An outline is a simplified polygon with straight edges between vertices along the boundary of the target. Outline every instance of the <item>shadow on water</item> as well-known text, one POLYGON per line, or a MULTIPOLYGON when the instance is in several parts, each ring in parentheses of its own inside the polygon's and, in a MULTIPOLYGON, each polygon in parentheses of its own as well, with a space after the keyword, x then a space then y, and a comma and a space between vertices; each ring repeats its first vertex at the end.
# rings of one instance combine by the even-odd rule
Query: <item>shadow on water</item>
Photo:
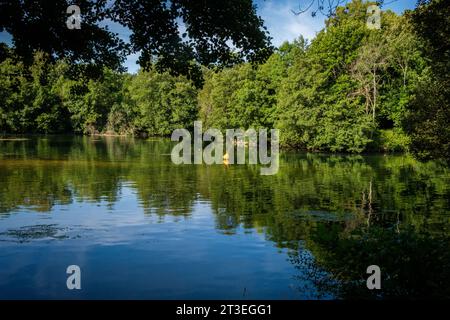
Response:
POLYGON ((39 239, 67 239, 68 237, 63 234, 65 228, 60 228, 56 225, 53 224, 49 225, 42 225, 24 226, 17 229, 9 229, 8 231, 0 233, 0 241, 15 241, 20 243, 33 241, 39 239))
MULTIPOLYGON (((319 298, 329 296, 340 298, 450 298, 450 177, 448 167, 435 162, 420 163, 407 156, 331 156, 298 153, 282 155, 279 174, 262 177, 256 165, 233 166, 173 165, 170 160, 171 142, 166 140, 149 141, 126 138, 55 137, 47 138, 33 137, 23 141, 0 141, 0 222, 18 212, 29 211, 51 214, 56 206, 67 206, 75 202, 92 203, 105 203, 113 212, 117 202, 124 197, 124 186, 130 187, 136 195, 144 215, 191 217, 195 203, 208 203, 217 231, 222 234, 233 236, 238 228, 253 230, 278 247, 287 250, 289 261, 299 270, 297 290, 304 291, 306 280, 313 282, 319 298), (366 290, 366 270, 369 265, 379 265, 382 272, 382 290, 366 290)), ((55 224, 16 228, 1 232, 0 237, 15 237, 19 242, 48 237, 63 240, 55 224)))
POLYGON ((417 232, 411 228, 400 230, 375 226, 358 228, 351 231, 345 231, 334 225, 321 225, 308 241, 307 247, 312 254, 307 254, 301 251, 290 253, 290 260, 299 269, 307 272, 300 280, 307 278, 313 281, 320 294, 328 294, 332 292, 335 297, 343 299, 390 299, 397 298, 420 299, 450 299, 450 239, 442 235, 434 235, 424 232, 417 232), (381 270, 381 290, 368 290, 366 282, 368 277, 366 270, 369 265, 378 265, 381 270))

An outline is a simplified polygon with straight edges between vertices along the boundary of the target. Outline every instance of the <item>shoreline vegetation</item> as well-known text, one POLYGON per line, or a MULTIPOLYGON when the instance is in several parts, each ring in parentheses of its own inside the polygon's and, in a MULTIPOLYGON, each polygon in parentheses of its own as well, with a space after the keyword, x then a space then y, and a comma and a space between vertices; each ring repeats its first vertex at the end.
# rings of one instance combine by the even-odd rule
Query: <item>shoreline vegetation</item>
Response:
POLYGON ((420 159, 450 159, 449 96, 448 26, 449 8, 440 0, 421 1, 415 10, 398 15, 389 10, 383 11, 381 29, 375 30, 367 28, 367 8, 372 2, 354 0, 345 7, 338 7, 335 13, 327 19, 326 26, 310 42, 301 36, 291 43, 284 43, 261 62, 242 62, 224 66, 214 65, 205 66, 192 61, 201 70, 196 76, 158 68, 158 58, 135 75, 102 65, 96 75, 82 71, 90 66, 80 64, 74 65, 66 59, 55 59, 43 50, 33 50, 31 62, 25 62, 15 48, 0 44, 0 133, 17 134, 77 134, 97 136, 169 137, 175 129, 185 128, 192 132, 194 121, 201 120, 207 128, 228 129, 275 128, 280 130, 280 147, 285 150, 299 150, 312 152, 354 154, 391 153, 411 153, 420 159))
MULTIPOLYGON (((157 136, 139 136, 127 134, 109 134, 105 133, 91 134, 61 133, 54 133, 44 134, 40 133, 32 134, 0 134, 0 142, 20 142, 29 141, 36 139, 59 137, 85 137, 90 138, 94 141, 102 141, 98 138, 115 138, 134 139, 151 142, 158 141, 170 141, 170 137, 164 136, 165 137, 157 136)), ((359 153, 337 152, 329 152, 318 150, 311 150, 284 146, 279 148, 281 152, 289 154, 293 152, 306 153, 321 155, 346 156, 371 156, 382 155, 386 156, 393 155, 411 155, 411 153, 404 151, 392 151, 372 150, 364 151, 359 153)), ((248 141, 245 141, 244 144, 247 149, 248 146, 248 141)), ((430 159, 429 160, 440 161, 443 159, 430 159)), ((235 139, 234 143, 237 147, 238 143, 235 139)), ((208 142, 203 142, 204 146, 208 144, 208 142)), ((172 142, 175 144, 178 142, 172 142)))

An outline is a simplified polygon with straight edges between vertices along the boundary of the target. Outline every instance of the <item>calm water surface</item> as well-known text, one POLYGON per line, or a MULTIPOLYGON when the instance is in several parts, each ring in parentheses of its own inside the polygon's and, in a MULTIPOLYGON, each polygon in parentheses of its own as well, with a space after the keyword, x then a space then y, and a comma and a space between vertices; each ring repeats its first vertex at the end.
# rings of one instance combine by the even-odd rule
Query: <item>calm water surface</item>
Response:
POLYGON ((286 152, 281 157, 279 173, 273 176, 261 176, 259 167, 254 165, 189 165, 175 166, 170 161, 171 142, 166 140, 141 140, 125 138, 55 137, 32 137, 27 140, 0 140, 0 298, 31 299, 85 298, 206 299, 299 299, 423 297, 450 298, 450 172, 448 167, 437 162, 420 163, 407 156, 336 156, 286 152), (382 269, 382 290, 371 291, 366 288, 366 267, 375 264, 382 269), (66 268, 73 264, 81 266, 83 290, 68 290, 66 268))

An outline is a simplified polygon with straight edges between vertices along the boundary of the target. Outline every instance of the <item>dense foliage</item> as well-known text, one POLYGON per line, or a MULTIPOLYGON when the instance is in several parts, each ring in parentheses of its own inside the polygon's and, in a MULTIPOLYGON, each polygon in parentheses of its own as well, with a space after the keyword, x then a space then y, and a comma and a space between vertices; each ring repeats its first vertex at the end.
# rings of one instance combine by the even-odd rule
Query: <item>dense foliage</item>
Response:
MULTIPOLYGON (((327 19, 325 27, 310 43, 301 37, 291 43, 285 43, 266 60, 258 64, 250 61, 221 69, 213 65, 218 51, 210 51, 210 58, 198 56, 195 60, 205 66, 201 68, 202 85, 186 76, 161 71, 158 65, 166 60, 145 60, 146 69, 133 76, 112 68, 102 67, 99 77, 93 78, 84 73, 74 76, 70 59, 56 59, 44 51, 34 51, 32 63, 24 63, 16 49, 2 46, 0 52, 0 133, 54 133, 61 132, 131 134, 167 136, 176 128, 191 128, 195 119, 202 119, 205 127, 228 128, 280 128, 283 146, 314 151, 346 152, 355 153, 371 151, 397 152, 411 150, 422 158, 440 157, 449 159, 449 134, 448 65, 448 8, 442 0, 420 1, 416 9, 401 16, 389 11, 382 12, 382 29, 369 29, 366 24, 368 3, 361 0, 354 0, 345 7, 340 7, 327 19), (434 31, 434 22, 438 25, 438 32, 434 31)), ((201 8, 183 8, 185 1, 175 1, 182 15, 189 20, 194 11, 201 8)), ((117 11, 126 4, 118 0, 117 11)), ((219 42, 216 49, 220 51, 224 43, 219 42)), ((193 27, 201 21, 191 21, 193 27)), ((146 26, 131 26, 139 30, 146 26)), ((135 38, 136 45, 142 40, 135 38)))
POLYGON ((316 151, 349 152, 360 152, 373 150, 394 151, 407 151, 410 140, 404 131, 406 110, 419 87, 420 82, 429 75, 429 66, 421 50, 422 43, 414 31, 412 22, 408 15, 398 16, 391 12, 384 12, 381 31, 368 29, 366 25, 366 14, 368 3, 355 0, 345 8, 338 8, 335 14, 327 20, 326 27, 308 45, 303 38, 291 44, 285 44, 266 62, 252 69, 249 65, 235 67, 206 77, 205 85, 199 96, 200 116, 209 125, 223 128, 227 125, 242 127, 257 126, 278 127, 281 131, 282 143, 286 146, 316 151))
POLYGON ((256 8, 251 0, 204 1, 168 0, 109 1, 105 0, 80 0, 75 3, 80 8, 81 20, 80 30, 66 28, 66 21, 69 15, 66 11, 69 6, 75 4, 67 0, 48 1, 36 0, 0 1, 0 31, 6 31, 12 35, 15 52, 30 63, 35 50, 43 51, 53 58, 58 59, 64 58, 70 60, 71 66, 75 68, 82 64, 89 63, 89 74, 97 74, 105 65, 118 71, 127 53, 135 53, 139 55, 139 63, 145 70, 154 64, 161 70, 169 70, 175 74, 183 74, 200 83, 200 65, 228 65, 245 59, 256 61, 264 60, 271 53, 270 38, 261 18, 256 14, 256 8), (110 31, 106 25, 108 20, 130 30, 130 43, 125 43, 117 34, 110 31))
POLYGON ((428 76, 423 78, 418 87, 414 98, 408 109, 408 114, 405 118, 404 125, 412 138, 412 151, 422 159, 437 158, 443 158, 450 159, 450 73, 450 7, 447 0, 420 0, 420 5, 412 14, 412 20, 420 40, 423 44, 424 54, 430 62, 430 70, 428 76))
POLYGON ((95 80, 82 77, 76 80, 71 79, 68 75, 70 67, 63 61, 53 63, 49 62, 48 55, 38 51, 31 66, 27 67, 22 63, 15 63, 13 56, 0 63, 0 85, 2 89, 0 99, 0 130, 4 132, 21 133, 49 133, 72 132, 88 134, 139 134, 161 136, 168 136, 175 128, 192 126, 197 117, 197 90, 191 81, 182 76, 173 76, 167 73, 147 72, 142 71, 133 76, 112 71, 105 68, 102 73, 102 78, 95 80))

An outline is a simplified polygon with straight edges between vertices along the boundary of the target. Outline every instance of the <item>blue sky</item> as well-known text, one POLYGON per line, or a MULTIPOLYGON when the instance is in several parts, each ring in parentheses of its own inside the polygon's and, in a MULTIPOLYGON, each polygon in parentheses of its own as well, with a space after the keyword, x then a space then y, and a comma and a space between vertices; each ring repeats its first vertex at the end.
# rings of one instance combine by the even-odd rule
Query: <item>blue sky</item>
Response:
MULTIPOLYGON (((314 38, 315 34, 323 28, 325 17, 319 15, 312 17, 310 11, 299 15, 294 15, 292 10, 297 11, 300 5, 303 7, 313 0, 255 0, 257 7, 258 14, 262 17, 273 39, 273 45, 278 46, 285 41, 291 41, 302 35, 308 39, 314 38)), ((414 9, 417 0, 387 0, 384 9, 390 9, 398 13, 402 13, 405 9, 414 9)), ((128 42, 129 31, 119 25, 108 22, 105 22, 109 27, 112 32, 118 33, 121 38, 128 42)), ((128 56, 125 65, 129 72, 135 73, 139 68, 136 63, 139 53, 128 56)), ((5 41, 10 44, 10 36, 4 33, 0 33, 0 41, 5 41)))
MULTIPOLYGON (((265 22, 266 25, 273 38, 273 43, 276 47, 286 40, 291 41, 296 38, 301 34, 306 38, 311 39, 315 36, 316 32, 320 31, 324 26, 325 17, 321 15, 314 17, 311 16, 311 12, 306 12, 302 14, 298 15, 293 14, 291 10, 298 11, 299 7, 305 8, 313 0, 255 0, 258 7, 258 12, 265 22)), ((406 9, 413 9, 417 0, 398 0, 391 2, 394 0, 387 0, 386 3, 389 3, 382 9, 390 9, 398 13, 402 13, 406 9)))

